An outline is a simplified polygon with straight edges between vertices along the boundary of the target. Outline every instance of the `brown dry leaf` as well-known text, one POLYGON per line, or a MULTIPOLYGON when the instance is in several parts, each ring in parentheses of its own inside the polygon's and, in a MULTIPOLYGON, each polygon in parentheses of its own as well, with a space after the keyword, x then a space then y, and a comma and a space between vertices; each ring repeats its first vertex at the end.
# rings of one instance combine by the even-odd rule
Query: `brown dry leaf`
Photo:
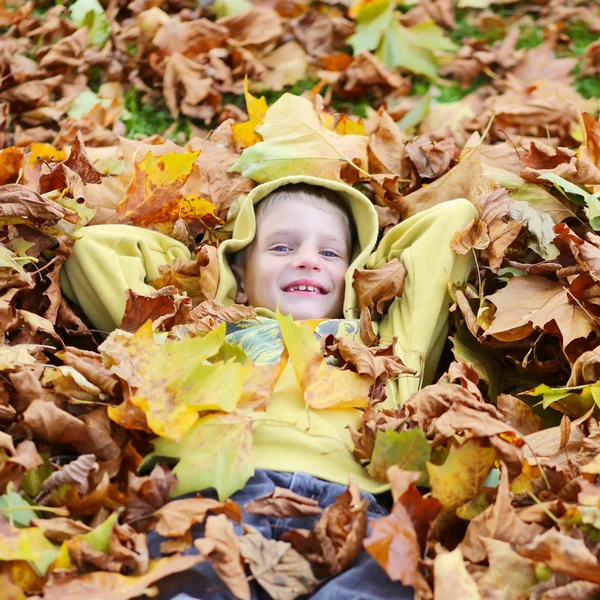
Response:
POLYGON ((57 517, 49 519, 32 519, 32 523, 43 530, 46 537, 51 541, 55 543, 60 544, 78 535, 89 533, 92 529, 81 521, 75 520, 65 517, 57 517))
POLYGON ((83 420, 73 416, 58 407, 52 402, 41 400, 34 400, 23 414, 24 422, 35 435, 50 443, 69 444, 82 454, 93 453, 101 460, 109 460, 120 455, 121 450, 110 434, 105 409, 98 409, 102 413, 90 413, 84 416, 83 420))
POLYGON ((588 273, 594 281, 600 281, 600 250, 597 245, 598 239, 595 235, 590 232, 587 233, 588 242, 577 235, 563 222, 554 226, 553 231, 557 234, 556 238, 556 242, 561 248, 567 244, 573 255, 573 256, 584 272, 588 273))
POLYGON ((408 178, 410 170, 406 162, 405 147, 405 141, 398 126, 384 110, 380 109, 378 113, 379 120, 376 128, 370 136, 368 148, 370 174, 398 174, 402 178, 408 178))
POLYGON ((365 375, 372 378, 375 386, 381 384, 385 385, 390 380, 404 374, 414 375, 415 371, 405 366, 400 359, 394 352, 395 340, 389 345, 384 347, 368 348, 363 344, 342 338, 337 339, 330 333, 321 339, 321 350, 326 357, 333 356, 339 360, 341 368, 350 368, 360 375, 365 375))
POLYGON ((3 223, 12 224, 25 224, 41 229, 51 229, 63 218, 68 215, 72 216, 76 213, 65 208, 58 204, 18 184, 9 184, 0 187, 0 217, 3 223))
POLYGON ((517 547, 534 539, 539 535, 543 528, 536 524, 527 524, 520 519, 511 504, 511 494, 509 488, 507 469, 502 465, 500 483, 495 503, 473 519, 470 522, 463 540, 459 546, 464 556, 473 562, 480 562, 486 558, 487 551, 482 538, 491 538, 510 543, 513 547, 517 547))
POLYGON ((347 66, 339 83, 345 92, 351 92, 355 94, 359 94, 370 88, 371 89, 378 87, 385 90, 393 90, 400 94, 404 92, 408 91, 410 83, 405 79, 396 71, 388 68, 383 64, 372 54, 364 50, 355 56, 352 62, 347 66))
POLYGON ((239 506, 231 500, 227 500, 223 503, 209 498, 197 497, 171 501, 155 511, 153 516, 156 520, 154 528, 159 534, 168 537, 175 537, 184 536, 193 524, 203 522, 208 512, 227 515, 231 519, 241 522, 241 512, 239 506))
POLYGON ((163 81, 163 92, 167 106, 172 116, 176 117, 180 112, 191 117, 208 121, 213 118, 220 105, 221 97, 219 93, 215 91, 213 79, 206 76, 206 67, 176 52, 167 58, 163 81), (183 90, 183 94, 178 93, 179 89, 183 90))
POLYGON ((227 29, 205 18, 190 20, 183 20, 177 17, 173 17, 161 25, 152 41, 153 45, 159 48, 166 54, 179 53, 188 57, 192 57, 209 52, 211 49, 220 47, 229 35, 227 29))
POLYGON ((424 135, 416 138, 406 144, 405 150, 406 154, 413 164, 419 176, 423 179, 436 179, 443 175, 458 158, 459 150, 453 138, 446 138, 439 141, 435 140, 429 135, 424 135))
POLYGON ((238 159, 238 154, 232 151, 223 144, 219 142, 214 133, 211 140, 193 138, 187 145, 193 151, 201 151, 195 163, 198 168, 197 180, 194 176, 194 171, 183 189, 183 193, 196 193, 210 201, 216 206, 216 214, 222 219, 226 219, 230 208, 233 203, 239 196, 249 193, 255 186, 255 182, 229 170, 238 159))
POLYGON ((82 454, 77 459, 65 466, 60 470, 55 472, 43 481, 40 490, 41 493, 45 494, 58 487, 66 483, 77 483, 80 494, 86 494, 89 489, 88 475, 92 472, 96 472, 99 468, 95 454, 82 454))
POLYGON ((230 17, 226 17, 218 20, 217 24, 228 29, 230 39, 235 45, 244 46, 263 46, 271 42, 280 37, 283 31, 281 24, 281 18, 273 9, 262 6, 255 6, 243 12, 230 17))
POLYGON ((526 275, 509 280, 505 288, 486 298, 497 307, 491 325, 485 332, 485 336, 493 336, 497 339, 506 341, 524 339, 537 328, 548 333, 561 336, 563 349, 576 339, 587 338, 591 332, 598 332, 598 328, 583 309, 575 302, 564 287, 543 277, 534 275, 526 275))
POLYGON ((39 62, 39 66, 44 69, 49 69, 59 67, 78 67, 82 65, 83 59, 83 54, 88 45, 89 32, 87 28, 83 27, 71 35, 63 38, 53 45, 40 48, 37 54, 41 59, 39 62))
POLYGON ((462 229, 456 232, 450 243, 452 250, 459 254, 466 254, 473 249, 482 250, 488 248, 491 242, 486 222, 476 218, 474 218, 469 224, 462 229))
POLYGON ((371 523, 372 533, 364 539, 363 544, 366 550, 377 562, 381 566, 392 581, 400 581, 407 586, 412 586, 421 591, 426 591, 428 587, 418 568, 421 552, 419 540, 409 513, 400 501, 396 501, 389 515, 376 520, 371 523))
POLYGON ((123 521, 130 524, 139 532, 145 531, 150 527, 154 513, 168 503, 177 484, 177 479, 171 472, 160 465, 156 465, 149 476, 139 477, 130 471, 129 475, 127 493, 128 501, 123 521))
POLYGON ((191 299, 181 295, 174 286, 168 286, 147 294, 140 294, 129 288, 126 292, 126 303, 124 315, 120 327, 123 331, 136 332, 147 320, 151 320, 154 330, 168 331, 174 327, 186 321, 189 317, 191 310, 191 299))
POLYGON ((476 198, 476 203, 479 207, 481 213, 480 218, 482 222, 486 223, 489 242, 487 249, 490 266, 495 273, 499 270, 508 247, 515 241, 521 231, 522 222, 506 218, 510 213, 510 207, 511 201, 505 188, 501 188, 481 195, 476 198))
POLYGON ((293 600, 299 596, 312 593, 318 582, 313 575, 309 562, 293 549, 290 544, 285 542, 265 539, 259 531, 249 526, 244 527, 244 536, 239 539, 240 551, 241 555, 259 584, 274 600, 293 600))
POLYGON ((244 571, 240 549, 239 539, 235 534, 232 525, 225 515, 207 517, 204 537, 194 541, 195 547, 201 554, 209 559, 217 574, 227 586, 237 600, 250 600, 251 596, 250 587, 244 571))
POLYGON ((313 516, 321 514, 323 511, 316 500, 299 495, 287 489, 276 486, 271 494, 256 499, 244 505, 244 510, 249 513, 269 516, 273 516, 281 518, 294 517, 313 516))
POLYGON ((372 318, 376 319, 384 315, 389 302, 402 294, 407 271, 399 259, 392 259, 391 261, 373 270, 355 269, 353 276, 353 285, 356 291, 360 309, 364 306, 370 309, 372 318))
POLYGON ((532 561, 525 559, 517 554, 508 543, 484 537, 483 542, 486 548, 490 568, 478 582, 479 586, 486 592, 491 594, 501 590, 509 600, 517 600, 530 597, 531 590, 538 582, 535 565, 532 561))
POLYGON ((544 424, 542 419, 534 413, 533 409, 527 404, 521 400, 508 394, 499 394, 497 398, 497 408, 503 420, 522 435, 524 436, 543 429, 544 424))
POLYGON ((192 299, 192 306, 197 306, 201 301, 214 299, 217 289, 219 277, 219 270, 217 258, 217 249, 213 246, 204 243, 197 251, 195 259, 191 260, 174 259, 170 264, 159 267, 161 274, 158 278, 148 282, 158 290, 165 287, 173 286, 181 292, 185 292, 192 299))
POLYGON ((519 554, 537 562, 541 562, 553 570, 580 579, 595 583, 600 583, 600 566, 596 557, 587 547, 584 540, 570 537, 554 529, 550 529, 526 544, 518 545, 514 548, 519 554))
POLYGON ((153 583, 171 574, 184 571, 203 561, 205 557, 198 555, 188 555, 169 558, 162 558, 151 564, 148 570, 144 575, 136 576, 126 576, 118 573, 96 572, 86 574, 76 578, 47 584, 44 589, 43 600, 81 600, 82 598, 93 597, 99 600, 130 600, 148 592, 153 583))
POLYGON ((83 354, 77 348, 67 347, 65 350, 57 354, 64 364, 75 369, 85 377, 88 381, 113 398, 120 396, 121 388, 121 384, 117 377, 109 370, 102 365, 101 356, 95 353, 90 353, 92 356, 83 354))
POLYGON ((239 304, 233 304, 225 306, 215 300, 205 300, 194 308, 190 314, 188 320, 192 323, 208 318, 212 320, 217 324, 224 322, 229 323, 233 323, 244 320, 256 319, 256 313, 253 307, 239 304))
POLYGON ((302 530, 292 530, 281 536, 285 541, 289 541, 297 551, 313 564, 317 576, 332 575, 342 572, 353 562, 360 552, 362 543, 367 531, 367 499, 361 499, 359 490, 354 480, 350 479, 349 487, 344 493, 338 496, 335 503, 327 507, 312 531, 302 530))

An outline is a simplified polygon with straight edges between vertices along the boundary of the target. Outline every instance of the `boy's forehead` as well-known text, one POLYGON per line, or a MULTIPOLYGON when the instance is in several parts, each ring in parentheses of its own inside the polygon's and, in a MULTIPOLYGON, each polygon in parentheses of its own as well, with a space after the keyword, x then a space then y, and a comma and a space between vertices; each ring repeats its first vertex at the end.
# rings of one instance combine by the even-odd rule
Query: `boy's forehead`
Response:
POLYGON ((262 229, 267 229, 271 231, 275 229, 284 229, 289 230, 302 229, 308 226, 330 228, 333 221, 338 221, 341 230, 347 229, 343 217, 325 200, 318 203, 307 203, 299 198, 281 198, 275 205, 267 205, 260 213, 257 219, 257 233, 262 229), (324 220, 321 215, 328 215, 324 220))

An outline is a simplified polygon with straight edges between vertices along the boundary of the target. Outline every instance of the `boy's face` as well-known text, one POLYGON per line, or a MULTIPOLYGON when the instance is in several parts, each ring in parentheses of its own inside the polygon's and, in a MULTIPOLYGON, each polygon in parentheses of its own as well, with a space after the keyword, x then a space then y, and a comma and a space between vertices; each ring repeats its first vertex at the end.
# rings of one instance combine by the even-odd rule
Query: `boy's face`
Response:
POLYGON ((291 314, 296 319, 339 318, 342 314, 344 294, 344 277, 349 264, 350 242, 349 233, 341 217, 335 213, 291 199, 284 199, 261 215, 255 238, 248 252, 245 268, 234 267, 241 281, 236 300, 275 311, 277 304, 283 314, 291 314))

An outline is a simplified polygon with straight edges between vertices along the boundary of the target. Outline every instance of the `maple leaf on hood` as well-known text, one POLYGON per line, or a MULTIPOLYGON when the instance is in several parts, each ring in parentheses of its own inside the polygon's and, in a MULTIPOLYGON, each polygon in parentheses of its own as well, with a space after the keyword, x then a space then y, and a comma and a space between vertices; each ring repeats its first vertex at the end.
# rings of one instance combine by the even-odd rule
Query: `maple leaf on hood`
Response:
POLYGON ((340 135, 327 129, 321 124, 312 104, 309 100, 286 93, 266 111, 263 124, 256 129, 264 140, 246 149, 230 169, 261 183, 289 175, 310 175, 336 180, 342 180, 342 169, 351 181, 368 177, 367 137, 357 135, 340 135))

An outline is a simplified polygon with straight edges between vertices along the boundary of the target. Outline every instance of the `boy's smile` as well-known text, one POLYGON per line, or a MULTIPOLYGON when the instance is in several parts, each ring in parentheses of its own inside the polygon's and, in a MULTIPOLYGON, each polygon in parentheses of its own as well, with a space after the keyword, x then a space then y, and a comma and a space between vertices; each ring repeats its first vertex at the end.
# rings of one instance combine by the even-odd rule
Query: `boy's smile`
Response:
POLYGON ((349 264, 350 244, 350 234, 341 217, 333 211, 292 199, 285 199, 266 211, 258 220, 256 236, 248 252, 244 267, 235 266, 240 282, 237 301, 272 310, 278 309, 284 314, 291 313, 295 319, 337 318, 342 316, 344 293, 344 277, 349 264))

